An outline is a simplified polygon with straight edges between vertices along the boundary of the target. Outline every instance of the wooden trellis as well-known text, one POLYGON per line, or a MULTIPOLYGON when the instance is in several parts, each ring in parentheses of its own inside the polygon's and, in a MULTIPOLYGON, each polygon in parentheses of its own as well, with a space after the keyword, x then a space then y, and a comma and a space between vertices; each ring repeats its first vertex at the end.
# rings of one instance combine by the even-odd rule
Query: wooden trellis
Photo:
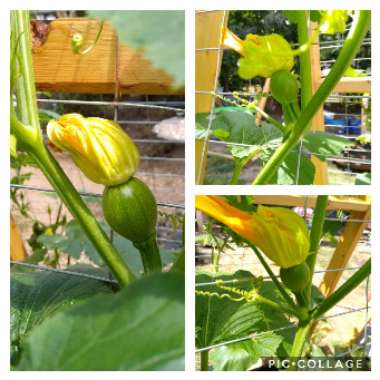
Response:
MULTIPOLYGON (((33 60, 36 85, 39 90, 78 93, 115 93, 116 84, 120 94, 169 95, 173 94, 172 79, 169 74, 154 67, 152 63, 144 57, 143 51, 131 48, 123 43, 119 44, 117 36, 110 22, 105 22, 101 35, 94 49, 89 53, 84 55, 74 54, 71 47, 71 41, 74 34, 79 33, 83 34, 84 45, 88 46, 94 41, 99 28, 99 20, 84 18, 63 18, 52 21, 49 25, 49 29, 46 41, 39 47, 33 49, 33 60)), ((184 89, 176 90, 176 94, 184 94, 184 89)))
MULTIPOLYGON (((223 29, 228 23, 228 11, 197 11, 195 16, 196 26, 195 30, 196 34, 196 39, 195 43, 196 49, 195 63, 196 61, 195 74, 195 113, 207 113, 211 111, 214 105, 215 97, 211 94, 216 87, 222 60, 222 53, 221 48, 223 35, 222 34, 223 29), (211 46, 215 50, 208 50, 211 46)), ((197 139, 195 145, 195 180, 197 184, 202 184, 206 168, 207 144, 205 139, 197 139)))
MULTIPOLYGON (((213 104, 213 96, 209 93, 216 90, 215 77, 219 72, 220 68, 220 62, 215 58, 219 50, 200 50, 203 48, 208 48, 212 47, 216 49, 220 48, 222 43, 222 34, 223 26, 227 25, 227 12, 221 11, 210 11, 206 12, 198 11, 196 15, 196 96, 196 113, 206 112, 210 112, 213 104)), ((371 93, 371 77, 359 77, 357 78, 343 77, 334 89, 333 93, 371 93)), ((202 184, 206 170, 207 144, 207 140, 196 140, 195 164, 196 176, 196 184, 202 184)), ((320 51, 319 40, 316 40, 309 51, 311 57, 312 83, 313 92, 315 92, 324 80, 321 76, 320 59, 320 51)), ((320 185, 328 184, 327 164, 317 157, 313 156, 311 161, 315 164, 316 171, 314 183, 320 185)), ((311 130, 318 131, 325 131, 323 112, 323 108, 321 108, 314 117, 311 123, 311 130)), ((310 29, 310 34, 317 25, 311 22, 310 29)), ((260 106, 265 108, 265 103, 261 102, 260 106)))

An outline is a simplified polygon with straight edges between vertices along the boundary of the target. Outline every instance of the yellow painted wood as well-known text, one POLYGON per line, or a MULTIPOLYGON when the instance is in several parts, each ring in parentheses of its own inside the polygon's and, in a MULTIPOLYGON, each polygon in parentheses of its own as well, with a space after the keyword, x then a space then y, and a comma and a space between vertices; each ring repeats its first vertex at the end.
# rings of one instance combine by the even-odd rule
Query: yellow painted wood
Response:
MULTIPOLYGON (((371 210, 369 206, 366 211, 352 211, 350 215, 350 219, 363 220, 363 223, 353 222, 348 221, 332 258, 331 259, 327 269, 337 269, 346 267, 362 235, 363 231, 367 225, 371 214, 371 210)), ((343 271, 335 271, 331 272, 326 272, 320 286, 320 289, 323 294, 327 296, 331 294, 336 288, 343 273, 343 271)))
MULTIPOLYGON (((51 21, 47 40, 41 47, 33 49, 33 61, 36 84, 39 90, 62 92, 87 93, 115 93, 116 78, 119 77, 120 93, 125 94, 173 94, 172 79, 165 71, 156 69, 140 50, 132 49, 123 43, 117 48, 118 42, 116 34, 110 22, 105 22, 101 35, 95 47, 90 53, 83 55, 73 54, 71 47, 71 40, 74 33, 81 33, 84 38, 84 47, 89 46, 94 40, 99 28, 99 21, 94 19, 80 18, 68 18, 51 21)), ((184 93, 183 89, 177 90, 177 93, 184 93)))
POLYGON ((17 261, 21 261, 25 259, 27 255, 25 249, 20 230, 19 229, 11 213, 10 215, 10 255, 11 259, 17 261))
MULTIPOLYGON (((290 195, 258 195, 254 197, 254 202, 258 204, 274 205, 314 208, 318 197, 313 195, 308 196, 290 195)), ((339 197, 329 196, 329 199, 327 207, 328 210, 336 210, 351 211, 366 212, 370 206, 370 198, 366 196, 345 196, 339 197)))
MULTIPOLYGON (((260 99, 258 103, 258 107, 263 110, 265 110, 265 108, 268 97, 267 95, 263 95, 260 99)), ((264 94, 268 94, 270 91, 270 78, 266 78, 264 83, 263 90, 262 90, 264 94)), ((262 114, 260 113, 256 113, 256 125, 260 126, 262 118, 262 114)))
MULTIPOLYGON (((210 92, 216 91, 217 83, 217 79, 219 75, 221 62, 222 53, 217 50, 204 50, 195 52, 195 113, 206 113, 211 111, 214 101, 214 97, 210 92), (218 59, 220 53, 219 66, 218 59), (204 91, 205 94, 198 93, 204 91)), ((195 21, 195 43, 196 49, 213 48, 220 48, 222 43, 222 32, 228 21, 228 11, 210 11, 208 12, 196 12, 195 21)), ((196 140, 195 145, 195 180, 197 184, 202 184, 206 170, 207 149, 207 145, 204 140, 196 140)))
MULTIPOLYGON (((371 93, 371 77, 343 77, 334 88, 333 92, 342 93, 371 93)), ((324 78, 319 80, 319 86, 323 82, 324 78)))

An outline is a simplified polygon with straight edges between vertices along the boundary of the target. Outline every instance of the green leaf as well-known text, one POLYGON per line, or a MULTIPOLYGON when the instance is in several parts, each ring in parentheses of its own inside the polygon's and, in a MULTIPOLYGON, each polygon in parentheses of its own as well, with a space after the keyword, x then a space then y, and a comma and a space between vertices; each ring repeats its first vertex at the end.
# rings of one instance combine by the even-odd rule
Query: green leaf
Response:
POLYGON ((48 123, 51 119, 59 119, 61 115, 51 110, 44 109, 40 109, 38 112, 40 122, 48 123))
POLYGON ((185 15, 184 11, 161 10, 127 11, 119 11, 89 11, 90 16, 97 17, 111 21, 118 33, 120 40, 137 49, 143 49, 146 57, 158 68, 164 70, 173 76, 175 82, 175 86, 184 86, 185 76, 185 15))
POLYGON ((200 113, 196 115, 196 123, 199 129, 204 131, 207 130, 210 119, 208 118, 212 117, 211 128, 215 136, 224 141, 232 142, 240 144, 261 145, 269 143, 282 137, 282 133, 274 126, 266 122, 262 122, 260 126, 256 126, 256 116, 250 111, 243 107, 238 107, 228 108, 227 106, 225 110, 221 110, 217 113, 213 115, 206 113, 200 113))
POLYGON ((19 185, 23 184, 31 178, 32 174, 33 173, 24 173, 22 174, 13 176, 11 179, 11 184, 15 184, 19 185))
POLYGON ((33 253, 25 259, 25 262, 33 264, 37 264, 41 262, 45 258, 45 254, 47 253, 46 249, 40 248, 35 248, 34 250, 33 248, 33 253))
POLYGON ((253 145, 249 146, 242 146, 234 145, 230 147, 230 151, 234 158, 241 160, 241 162, 243 166, 249 161, 256 156, 262 151, 262 147, 253 145))
POLYGON ((370 185, 371 183, 371 173, 365 172, 367 173, 361 173, 356 175, 355 181, 355 185, 370 185))
MULTIPOLYGON (((237 302, 226 298, 221 299, 217 297, 198 292, 196 296, 196 343, 198 348, 203 348, 215 344, 243 337, 256 332, 264 332, 291 324, 285 315, 263 304, 241 301, 237 302)), ((258 280, 250 272, 244 271, 238 271, 232 275, 220 274, 210 274, 200 273, 196 275, 196 284, 213 283, 218 279, 223 279, 224 281, 235 280, 236 284, 225 284, 243 290, 251 290, 258 280)), ((258 289, 258 293, 276 302, 280 302, 281 297, 278 292, 277 288, 269 281, 264 281, 258 289)), ((227 292, 212 284, 212 285, 197 286, 197 291, 222 294, 227 292)))
POLYGON ((344 77, 363 77, 367 76, 366 70, 356 69, 352 67, 348 67, 345 71, 344 73, 344 77))
POLYGON ((230 135, 228 141, 243 144, 251 144, 254 140, 256 136, 254 129, 257 128, 256 123, 255 116, 249 111, 242 112, 237 110, 228 110, 218 115, 216 119, 221 118, 226 125, 228 126, 230 135))
POLYGON ((283 12, 284 14, 288 19, 291 23, 298 23, 299 19, 300 19, 301 11, 297 10, 284 10, 283 12))
POLYGON ((297 175, 298 177, 298 185, 308 185, 313 184, 314 180, 315 172, 315 167, 310 158, 301 153, 295 152, 290 152, 284 161, 279 168, 277 174, 277 183, 282 185, 287 184, 295 184, 297 181, 297 175))
POLYGON ((98 265, 102 263, 102 259, 89 239, 88 239, 81 226, 76 220, 72 220, 65 226, 65 235, 55 234, 57 235, 42 235, 38 238, 38 242, 44 244, 47 249, 57 249, 68 254, 74 258, 79 259, 81 254, 82 253, 86 254, 94 263, 98 265))
MULTIPOLYGON (((25 338, 39 324, 59 310, 71 306, 97 294, 111 291, 110 287, 105 283, 95 280, 67 274, 55 272, 19 272, 15 271, 11 273, 11 330, 12 362, 15 363, 19 360, 25 338)), ((100 275, 100 271, 85 265, 79 265, 70 267, 70 271, 100 275)))
POLYGON ((319 10, 311 10, 310 13, 310 20, 314 22, 320 22, 322 16, 322 12, 319 10))
MULTIPOLYGON (((64 235, 60 234, 50 235, 43 234, 38 237, 38 242, 43 244, 47 249, 52 250, 56 249, 65 253, 79 260, 81 253, 86 254, 95 265, 103 266, 104 262, 85 233, 80 224, 75 220, 71 220, 66 226, 64 235)), ((118 234, 114 232, 113 237, 113 243, 123 258, 128 264, 133 273, 137 276, 144 272, 141 259, 139 252, 135 247, 132 242, 118 234)), ((165 265, 174 261, 173 252, 170 252, 160 249, 163 264, 165 265)), ((110 227, 105 223, 100 223, 108 236, 110 233, 110 227)))
POLYGON ((32 330, 26 341, 22 358, 18 370, 40 370, 101 371, 132 370, 136 371, 149 370, 184 370, 184 276, 176 273, 156 273, 138 280, 116 294, 98 295, 87 301, 56 313, 32 330))
POLYGON ((215 370, 224 371, 245 371, 249 369, 262 357, 272 357, 276 355, 276 352, 284 338, 283 337, 272 332, 265 332, 252 339, 236 343, 226 345, 216 349, 211 352, 210 360, 213 362, 215 370))
POLYGON ((339 156, 343 151, 346 148, 353 145, 354 143, 343 137, 332 134, 316 131, 318 132, 310 132, 306 133, 303 139, 303 142, 307 149, 313 154, 317 155, 320 160, 324 161, 329 156, 339 156))

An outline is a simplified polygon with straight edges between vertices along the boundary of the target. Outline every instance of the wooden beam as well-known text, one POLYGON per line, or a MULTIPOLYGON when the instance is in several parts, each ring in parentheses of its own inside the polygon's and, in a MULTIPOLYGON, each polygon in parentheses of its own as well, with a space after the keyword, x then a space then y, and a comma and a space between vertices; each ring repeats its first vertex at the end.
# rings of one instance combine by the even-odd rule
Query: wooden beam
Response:
MULTIPOLYGON (((197 50, 195 60, 195 113, 205 113, 210 112, 214 103, 214 97, 210 92, 216 91, 216 81, 219 75, 221 63, 221 58, 218 63, 219 55, 222 56, 222 52, 215 50, 197 50)), ((222 32, 228 21, 228 11, 212 11, 208 12, 197 12, 195 18, 196 25, 195 30, 196 34, 195 39, 195 45, 197 49, 220 48, 222 43, 222 32)), ((195 180, 197 184, 202 184, 205 175, 208 145, 204 139, 197 139, 195 143, 195 180)))
MULTIPOLYGON (((348 221, 332 258, 331 259, 327 269, 332 270, 338 269, 346 267, 362 235, 363 231, 367 225, 371 214, 371 210, 369 206, 366 211, 351 211, 350 219, 356 220, 352 222, 348 221), (356 221, 358 220, 363 220, 362 223, 356 221)), ((339 270, 337 271, 326 272, 320 286, 321 292, 326 296, 330 295, 335 290, 344 271, 339 270)))
MULTIPOLYGON (((260 99, 258 103, 258 108, 262 110, 265 110, 266 102, 267 104, 268 95, 263 95, 260 99)), ((263 94, 269 94, 270 92, 270 78, 266 78, 264 84, 263 88, 262 90, 263 94)), ((263 115, 260 113, 256 113, 256 124, 258 127, 261 123, 262 117, 263 115)))
MULTIPOLYGON (((99 27, 99 21, 94 19, 80 18, 56 19, 50 23, 48 36, 46 42, 40 47, 33 49, 33 62, 37 89, 47 91, 82 93, 115 93, 116 79, 118 77, 120 94, 143 94, 150 95, 173 94, 171 75, 162 70, 156 69, 150 61, 146 58, 141 50, 132 49, 125 44, 118 45, 118 40, 115 32, 110 22, 105 22, 101 35, 94 49, 89 53, 84 55, 74 54, 71 47, 71 40, 74 33, 82 33, 84 40, 84 47, 89 46, 94 40, 99 27)), ((175 91, 179 94, 184 94, 184 89, 175 91)))
MULTIPOLYGON (((307 196, 291 195, 256 195, 254 198, 254 203, 272 205, 278 205, 296 207, 301 207, 314 208, 317 200, 317 196, 311 195, 307 196)), ((361 212, 367 212, 370 206, 370 199, 366 196, 341 196, 329 196, 329 199, 327 209, 330 210, 356 211, 361 212)))
POLYGON ((27 256, 26 252, 22 238, 21 233, 11 213, 10 216, 10 254, 11 260, 20 261, 24 260, 27 256))
MULTIPOLYGON (((338 93, 371 93, 371 77, 343 77, 334 88, 333 92, 338 93)), ((319 85, 325 80, 323 78, 319 80, 319 85)))
MULTIPOLYGON (((312 87, 313 94, 317 91, 321 77, 320 60, 320 53, 319 36, 316 40, 312 45, 309 51, 311 61, 311 65, 312 87)), ((323 161, 317 156, 312 156, 311 159, 315 167, 314 185, 324 185, 328 184, 328 171, 327 162, 323 161)), ((319 109, 313 118, 311 124, 311 131, 325 131, 323 108, 323 106, 319 108, 319 109)), ((309 28, 309 34, 313 33, 315 29, 319 28, 318 27, 318 23, 312 22, 309 28)))

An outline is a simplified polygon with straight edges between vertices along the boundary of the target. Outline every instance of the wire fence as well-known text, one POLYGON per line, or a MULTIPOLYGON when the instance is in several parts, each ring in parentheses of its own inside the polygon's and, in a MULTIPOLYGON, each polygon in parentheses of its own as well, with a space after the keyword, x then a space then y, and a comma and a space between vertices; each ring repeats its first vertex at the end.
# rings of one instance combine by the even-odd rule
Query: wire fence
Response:
MULTIPOLYGON (((308 158, 315 155, 327 163, 327 171, 329 184, 354 184, 357 176, 362 173, 371 172, 371 143, 362 143, 357 140, 358 136, 369 132, 368 123, 369 115, 367 110, 371 101, 371 95, 366 93, 354 94, 332 93, 324 104, 324 128, 326 132, 345 138, 348 144, 341 155, 337 156, 328 152, 324 153, 310 154, 305 147, 302 138, 300 145, 295 152, 298 154, 294 180, 297 185, 302 177, 301 156, 308 158)), ((200 87, 195 91, 196 95, 212 96, 212 103, 204 136, 207 143, 203 145, 196 176, 198 184, 202 174, 202 170, 206 166, 206 184, 224 184, 227 178, 231 176, 234 169, 233 156, 230 152, 233 147, 244 147, 259 148, 264 144, 255 145, 250 143, 246 144, 226 141, 212 135, 213 121, 216 116, 216 100, 218 100, 218 107, 222 107, 237 104, 235 95, 247 97, 249 102, 256 101, 263 96, 262 90, 256 91, 252 85, 251 81, 247 81, 244 88, 249 88, 249 91, 225 91, 219 87, 218 70, 213 81, 215 86, 210 90, 205 90, 200 87)), ((261 158, 264 152, 259 152, 250 161, 242 171, 239 180, 241 184, 249 183, 253 180, 252 176, 259 172, 263 164, 261 158)), ((220 67, 223 57, 223 52, 228 49, 221 46, 195 48, 195 54, 206 54, 214 51, 217 55, 216 67, 220 67)), ((320 42, 320 50, 337 49, 343 46, 344 39, 339 39, 320 42)), ((352 68, 359 68, 364 61, 368 67, 367 75, 370 75, 371 61, 371 55, 367 56, 357 56, 352 63, 352 68)), ((335 59, 320 59, 322 75, 335 63, 335 59)), ((362 47, 367 47, 370 55, 371 37, 363 39, 362 47)), ((220 24, 221 34, 226 12, 220 24)), ((272 115, 277 119, 281 122, 281 115, 272 115)), ((197 68, 203 72, 207 68, 197 68)), ((267 97, 271 99, 270 92, 267 97)))
MULTIPOLYGON (((371 247, 371 237, 370 220, 364 212, 361 219, 356 212, 354 217, 350 217, 347 211, 342 213, 338 210, 329 210, 325 218, 325 222, 337 222, 341 223, 341 228, 337 229, 333 238, 335 242, 327 251, 324 247, 329 247, 329 240, 326 235, 321 242, 320 249, 325 251, 319 252, 314 281, 314 286, 319 286, 321 279, 328 274, 336 273, 341 275, 341 282, 361 268, 363 261, 370 257, 371 247), (348 223, 352 223, 363 230, 350 260, 342 267, 330 267, 329 262, 335 250, 336 246, 340 241, 344 241, 344 233, 348 223)), ((263 280, 271 280, 270 276, 266 274, 261 264, 252 251, 244 246, 239 247, 230 242, 224 250, 222 244, 218 247, 215 239, 225 240, 218 225, 212 225, 213 239, 197 239, 210 230, 201 228, 205 222, 202 217, 197 223, 196 246, 195 252, 196 272, 204 274, 209 272, 213 274, 209 280, 196 280, 195 288, 200 291, 219 285, 219 281, 211 278, 220 273, 225 275, 234 273, 239 270, 247 270, 263 280), (216 264, 214 260, 217 255, 219 260, 216 264)), ((349 355, 361 349, 368 353, 370 341, 370 281, 368 277, 364 284, 357 288, 353 297, 347 297, 335 306, 328 315, 321 317, 319 321, 332 319, 344 316, 350 316, 360 312, 364 314, 359 320, 364 320, 361 339, 346 351, 337 356, 349 355)), ((269 333, 275 333, 296 328, 294 323, 276 329, 258 333, 249 334, 233 339, 227 340, 203 347, 198 347, 195 352, 200 353, 245 341, 252 340, 269 333)), ((296 207, 298 214, 304 217, 310 228, 310 223, 313 217, 312 208, 306 206, 309 198, 305 196, 303 207, 296 207)), ((227 278, 223 280, 223 285, 235 287, 246 285, 252 282, 251 278, 227 278)), ((268 263, 275 273, 279 267, 272 263, 268 263)), ((279 199, 278 206, 284 206, 279 199)), ((274 274, 277 278, 281 276, 274 274)), ((197 297, 204 297, 204 294, 197 297)))

